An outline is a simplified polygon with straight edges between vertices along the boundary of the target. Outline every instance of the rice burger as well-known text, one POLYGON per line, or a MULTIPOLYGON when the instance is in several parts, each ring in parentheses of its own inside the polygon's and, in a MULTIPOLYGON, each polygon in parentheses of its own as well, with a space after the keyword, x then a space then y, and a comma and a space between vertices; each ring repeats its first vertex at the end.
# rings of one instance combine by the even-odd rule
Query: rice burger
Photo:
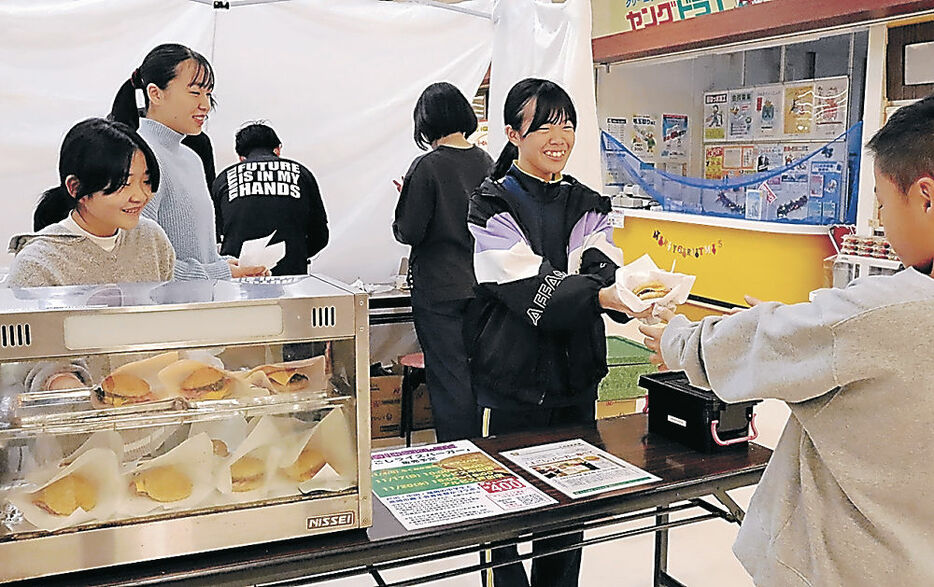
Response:
POLYGON ((122 373, 114 373, 103 380, 97 391, 97 398, 101 403, 115 407, 119 407, 123 405, 141 403, 156 399, 148 382, 136 376, 122 373))
POLYGON ((292 464, 286 467, 280 469, 285 476, 295 481, 302 482, 312 479, 323 467, 326 463, 324 456, 319 452, 311 448, 306 447, 292 464))
POLYGON ((32 495, 32 503, 41 509, 53 515, 60 516, 69 516, 80 507, 86 512, 92 511, 97 504, 97 490, 94 484, 79 474, 73 473, 63 477, 32 495))
POLYGON ((633 288, 633 293, 642 300, 646 301, 654 299, 659 299, 670 293, 671 289, 660 282, 649 282, 633 288))
POLYGON ((260 488, 263 484, 265 477, 265 464, 261 459, 247 455, 242 457, 230 466, 230 470, 232 489, 235 492, 246 492, 260 488))
POLYGON ((263 371, 271 383, 273 391, 280 393, 296 392, 301 390, 307 388, 310 382, 308 376, 296 369, 283 368, 263 367, 263 371))
POLYGON ((166 503, 178 501, 188 498, 192 492, 193 485, 189 477, 173 466, 151 467, 135 474, 130 484, 130 488, 138 495, 147 497, 155 501, 166 503))
POLYGON ((199 400, 212 400, 221 399, 230 395, 232 381, 224 372, 213 367, 205 366, 195 370, 183 380, 180 387, 183 396, 188 399, 199 400))

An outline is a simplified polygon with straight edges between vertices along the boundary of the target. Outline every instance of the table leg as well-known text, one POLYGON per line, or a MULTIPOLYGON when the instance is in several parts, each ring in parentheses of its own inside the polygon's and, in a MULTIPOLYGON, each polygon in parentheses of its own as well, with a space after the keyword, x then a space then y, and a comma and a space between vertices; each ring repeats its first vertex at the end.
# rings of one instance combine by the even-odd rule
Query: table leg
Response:
POLYGON ((744 510, 723 490, 716 490, 713 494, 716 499, 730 511, 734 518, 734 521, 738 524, 742 524, 745 514, 744 510))
MULTIPOLYGON (((654 568, 653 587, 659 587, 664 585, 663 578, 667 573, 668 547, 668 528, 655 531, 655 555, 654 568)), ((669 513, 660 513, 656 515, 656 524, 659 525, 667 524, 669 520, 669 513)), ((665 508, 657 508, 661 511, 665 508)))

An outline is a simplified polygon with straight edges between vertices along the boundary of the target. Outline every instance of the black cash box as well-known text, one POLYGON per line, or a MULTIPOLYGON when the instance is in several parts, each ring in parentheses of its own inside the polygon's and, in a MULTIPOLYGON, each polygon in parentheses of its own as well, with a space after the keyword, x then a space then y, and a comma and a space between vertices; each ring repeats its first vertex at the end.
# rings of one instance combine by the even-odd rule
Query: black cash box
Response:
POLYGON ((753 406, 761 400, 755 400, 729 404, 720 399, 711 391, 691 386, 684 371, 655 373, 640 376, 639 385, 648 391, 649 432, 665 436, 702 452, 715 452, 740 447, 745 448, 749 441, 757 436, 754 423, 753 406))

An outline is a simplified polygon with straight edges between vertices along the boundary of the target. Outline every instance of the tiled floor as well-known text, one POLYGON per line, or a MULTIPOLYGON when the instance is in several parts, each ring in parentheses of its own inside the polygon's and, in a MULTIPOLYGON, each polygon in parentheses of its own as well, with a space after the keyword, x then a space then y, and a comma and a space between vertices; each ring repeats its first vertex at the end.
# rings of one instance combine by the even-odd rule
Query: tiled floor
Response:
MULTIPOLYGON (((680 581, 692 587, 749 587, 752 582, 730 550, 739 528, 718 519, 671 530, 669 534, 669 572, 680 581)), ((643 587, 651 584, 654 542, 651 534, 591 546, 584 550, 580 584, 583 587, 643 587)), ((760 434, 758 443, 774 448, 789 412, 785 405, 776 401, 766 401, 756 407, 757 421, 760 434)), ((390 582, 477 563, 475 556, 466 556, 386 573, 383 577, 390 582)), ((447 587, 480 587, 479 573, 426 584, 447 587)), ((374 585, 374 581, 367 576, 322 583, 328 587, 361 587, 374 585)), ((751 487, 732 491, 731 495, 745 510, 755 489, 751 487)), ((637 337, 633 325, 622 327, 612 327, 612 333, 637 337)), ((600 532, 588 533, 588 537, 616 531, 627 526, 623 525, 604 529, 600 532)))

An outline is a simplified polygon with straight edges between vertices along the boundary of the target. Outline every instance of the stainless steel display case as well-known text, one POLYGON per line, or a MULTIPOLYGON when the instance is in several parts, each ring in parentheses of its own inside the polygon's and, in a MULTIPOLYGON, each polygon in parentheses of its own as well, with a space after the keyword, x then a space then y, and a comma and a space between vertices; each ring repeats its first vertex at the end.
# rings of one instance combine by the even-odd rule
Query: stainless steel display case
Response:
POLYGON ((23 289, 0 289, 0 582, 370 526, 371 518, 367 295, 321 275, 289 278, 23 289), (154 396, 147 402, 107 406, 101 382, 110 374, 126 370, 149 382, 154 396), (224 372, 227 397, 203 400, 184 391, 177 372, 197 364, 212 365, 224 372), (298 391, 271 390, 255 367, 304 360, 310 380, 323 382, 298 391), (135 484, 139 474, 158 465, 186 474, 190 481, 171 502, 155 501, 153 488, 135 484), (315 448, 328 463, 309 480, 287 477, 289 462, 304 448, 315 448), (244 454, 260 459, 263 481, 244 491, 236 490, 230 467, 244 454), (48 486, 69 475, 92 487, 93 503, 70 492, 63 506, 51 507, 48 486), (82 385, 52 392, 40 388, 59 378, 46 376, 59 370, 83 373, 82 385), (174 383, 162 357, 170 358, 174 383))

